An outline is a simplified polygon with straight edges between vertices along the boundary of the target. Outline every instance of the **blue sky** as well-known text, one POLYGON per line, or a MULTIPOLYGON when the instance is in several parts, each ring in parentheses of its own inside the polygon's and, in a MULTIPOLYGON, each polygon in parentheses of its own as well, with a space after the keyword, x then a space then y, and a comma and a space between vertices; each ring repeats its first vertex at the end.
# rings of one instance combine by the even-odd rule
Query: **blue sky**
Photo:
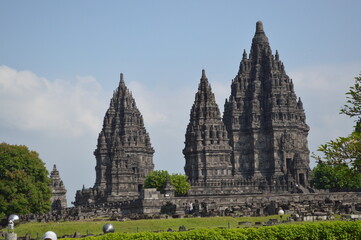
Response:
POLYGON ((49 169, 56 163, 67 188, 69 202, 74 200, 75 190, 94 185, 95 178, 95 159, 92 153, 95 149, 97 136, 101 129, 102 119, 107 108, 113 91, 118 85, 120 72, 124 73, 126 83, 135 96, 138 107, 142 113, 155 150, 154 162, 157 169, 183 173, 184 159, 182 153, 185 131, 194 97, 201 74, 201 69, 205 68, 222 112, 224 100, 229 96, 231 80, 237 73, 243 50, 249 51, 257 20, 262 20, 273 51, 278 50, 287 72, 294 82, 296 94, 303 99, 308 124, 311 128, 309 139, 310 150, 315 151, 320 144, 338 136, 346 135, 352 130, 352 120, 337 113, 345 101, 345 93, 361 70, 361 14, 361 1, 353 1, 17 1, 0 1, 0 141, 16 144, 23 144, 38 152, 49 169))

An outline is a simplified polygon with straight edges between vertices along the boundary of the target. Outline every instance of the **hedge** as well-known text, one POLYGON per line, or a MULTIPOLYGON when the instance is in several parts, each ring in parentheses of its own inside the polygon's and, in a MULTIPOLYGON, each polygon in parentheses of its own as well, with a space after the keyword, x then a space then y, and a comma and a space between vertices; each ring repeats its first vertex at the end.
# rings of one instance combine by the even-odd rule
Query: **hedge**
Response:
POLYGON ((123 240, 134 239, 161 240, 165 239, 174 240, 182 239, 191 240, 220 240, 224 239, 245 240, 306 240, 314 239, 331 240, 339 240, 343 239, 352 240, 361 240, 361 221, 347 222, 336 221, 334 222, 321 222, 313 223, 293 224, 279 225, 255 228, 217 229, 203 229, 181 232, 165 232, 155 233, 151 232, 131 233, 109 233, 104 235, 84 238, 84 240, 123 240))

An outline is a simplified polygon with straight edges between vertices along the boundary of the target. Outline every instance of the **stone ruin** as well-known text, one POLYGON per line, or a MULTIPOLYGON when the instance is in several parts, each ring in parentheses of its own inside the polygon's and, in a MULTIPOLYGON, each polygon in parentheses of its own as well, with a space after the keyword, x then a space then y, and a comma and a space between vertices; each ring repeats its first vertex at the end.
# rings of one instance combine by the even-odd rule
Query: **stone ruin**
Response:
POLYGON ((208 80, 203 69, 198 91, 190 115, 190 122, 187 128, 185 146, 183 151, 186 160, 185 171, 193 187, 189 193, 196 194, 234 193, 291 192, 307 193, 313 191, 309 184, 309 152, 307 144, 308 127, 301 99, 296 97, 292 80, 287 76, 283 64, 280 60, 278 51, 273 55, 263 28, 262 22, 257 22, 256 29, 249 56, 244 50, 238 73, 232 81, 230 98, 225 101, 223 119, 222 119, 208 80))
POLYGON ((325 220, 330 218, 335 214, 353 216, 359 216, 356 218, 361 219, 361 192, 331 193, 327 192, 295 194, 287 193, 250 194, 218 195, 191 196, 175 197, 162 194, 154 189, 144 189, 139 198, 120 201, 95 204, 82 205, 58 210, 54 210, 45 214, 31 214, 21 217, 22 222, 79 221, 109 220, 120 221, 143 219, 155 219, 171 217, 175 218, 195 216, 207 217, 216 216, 230 216, 235 217, 258 216, 266 216, 278 214, 278 210, 283 209, 285 213, 293 215, 293 220, 298 221, 311 219, 320 220, 325 220))
POLYGON ((154 149, 152 148, 149 135, 144 126, 143 118, 137 107, 134 99, 131 93, 126 86, 123 77, 121 73, 119 86, 114 93, 110 103, 110 106, 105 115, 102 130, 99 134, 97 148, 94 152, 96 159, 96 181, 93 188, 84 188, 76 193, 75 206, 83 205, 113 202, 139 197, 139 193, 143 187, 145 177, 154 169, 153 158, 154 149))
POLYGON ((59 210, 67 208, 67 204, 66 193, 67 191, 60 177, 59 172, 57 169, 55 163, 51 172, 50 176, 51 182, 51 187, 52 195, 50 200, 51 202, 51 206, 52 210, 59 210))
MULTIPOLYGON (((223 117, 221 114, 204 70, 203 70, 185 135, 185 146, 183 152, 185 159, 185 172, 192 187, 186 196, 175 196, 173 187, 168 186, 166 194, 162 194, 154 189, 143 189, 144 178, 153 170, 153 149, 140 112, 131 93, 126 86, 121 73, 119 86, 114 93, 104 118, 103 127, 99 135, 97 147, 94 153, 96 160, 96 180, 94 186, 77 191, 73 208, 59 209, 42 217, 43 220, 66 220, 93 219, 99 217, 107 217, 114 219, 155 217, 164 214, 176 216, 192 215, 205 216, 221 215, 254 216, 274 214, 281 208, 287 213, 305 216, 319 212, 330 214, 357 213, 361 210, 361 193, 330 193, 313 190, 310 185, 309 153, 307 139, 309 128, 307 124, 302 102, 295 94, 293 82, 286 73, 277 50, 273 55, 261 21, 257 22, 250 53, 244 51, 238 72, 231 85, 231 94, 225 102, 223 117)), ((32 216, 28 220, 39 218, 32 216)))

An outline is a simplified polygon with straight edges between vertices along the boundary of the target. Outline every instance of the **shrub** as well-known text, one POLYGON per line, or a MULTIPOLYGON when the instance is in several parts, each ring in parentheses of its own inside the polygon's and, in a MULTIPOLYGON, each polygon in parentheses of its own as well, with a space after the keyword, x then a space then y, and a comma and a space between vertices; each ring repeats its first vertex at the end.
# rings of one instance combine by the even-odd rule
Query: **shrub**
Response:
POLYGON ((345 239, 350 240, 357 240, 361 239, 361 221, 351 222, 330 222, 295 224, 271 226, 267 227, 253 228, 221 229, 202 229, 185 232, 164 232, 158 233, 148 232, 125 234, 127 233, 118 233, 108 234, 96 237, 89 237, 85 240, 119 240, 138 239, 161 240, 165 239, 170 240, 182 239, 193 240, 217 240, 225 239, 238 240, 295 240, 293 239, 302 240, 320 239, 325 240, 341 240, 345 239))

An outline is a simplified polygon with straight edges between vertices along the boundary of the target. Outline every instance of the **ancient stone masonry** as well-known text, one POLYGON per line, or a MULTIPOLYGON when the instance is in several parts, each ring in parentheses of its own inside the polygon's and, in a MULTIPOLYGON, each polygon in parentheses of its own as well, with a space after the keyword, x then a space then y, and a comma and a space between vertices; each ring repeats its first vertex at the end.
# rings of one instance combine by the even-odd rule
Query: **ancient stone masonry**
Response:
POLYGON ((105 115, 102 130, 99 135, 97 147, 94 153, 96 160, 96 181, 93 188, 84 189, 77 191, 75 205, 83 205, 89 203, 98 203, 119 201, 125 199, 133 198, 139 196, 139 192, 142 188, 145 177, 154 169, 153 156, 154 151, 151 145, 149 136, 144 126, 143 118, 137 107, 134 99, 131 93, 126 86, 123 77, 121 73, 119 86, 114 93, 110 103, 110 106, 105 115))
POLYGON ((112 220, 138 219, 147 218, 159 218, 165 214, 176 217, 188 216, 265 216, 277 214, 279 209, 283 209, 285 213, 299 216, 299 220, 314 216, 330 216, 333 214, 356 214, 361 216, 361 192, 337 193, 332 193, 322 192, 318 193, 292 194, 288 193, 284 194, 275 193, 265 194, 217 195, 176 197, 164 195, 154 189, 145 189, 140 199, 94 204, 89 204, 60 210, 52 211, 46 214, 29 214, 20 217, 22 222, 72 221, 77 220, 106 218, 112 220))
POLYGON ((157 218, 165 214, 173 216, 209 216, 220 215, 243 216, 261 216, 275 214, 280 209, 299 218, 312 219, 329 216, 333 214, 357 214, 361 216, 361 192, 331 193, 324 191, 315 191, 309 187, 309 153, 307 142, 309 128, 305 121, 305 115, 302 102, 297 98, 292 81, 287 75, 277 51, 273 54, 261 22, 257 22, 256 29, 249 55, 244 51, 237 76, 232 81, 230 98, 225 102, 223 120, 204 69, 190 114, 190 119, 185 136, 185 147, 183 151, 185 158, 185 172, 191 184, 191 188, 186 196, 175 196, 174 188, 168 178, 164 193, 151 189, 143 189, 144 178, 153 170, 153 149, 140 112, 131 93, 126 86, 121 73, 119 85, 114 94, 104 118, 103 127, 99 135, 97 147, 94 153, 96 160, 96 180, 94 186, 77 191, 73 208, 66 208, 65 189, 55 165, 51 173, 53 194, 52 201, 54 210, 47 214, 22 216, 22 221, 50 221, 92 219, 101 217, 114 220, 148 218, 157 218))
POLYGON ((256 23, 256 30, 249 55, 244 51, 237 76, 232 81, 230 98, 225 102, 223 120, 227 128, 233 150, 232 155, 232 162, 235 178, 244 179, 252 179, 258 181, 266 181, 269 185, 278 181, 282 185, 286 184, 289 191, 295 188, 300 192, 307 192, 309 185, 309 152, 307 144, 307 137, 309 129, 305 121, 305 114, 301 100, 296 97, 292 80, 286 74, 284 66, 279 57, 278 51, 273 55, 261 21, 256 23))
POLYGON ((56 167, 56 165, 54 165, 50 175, 51 183, 52 196, 51 197, 51 204, 52 210, 59 210, 67 208, 66 192, 67 192, 63 183, 63 182, 60 177, 59 172, 56 167))
POLYGON ((198 91, 195 97, 195 102, 191 110, 190 117, 190 121, 187 128, 185 146, 183 151, 186 161, 185 168, 185 172, 189 179, 193 184, 198 183, 211 182, 230 179, 232 178, 232 167, 230 159, 231 155, 231 149, 226 129, 221 119, 219 108, 215 101, 215 98, 205 74, 205 70, 202 70, 202 76, 199 85, 198 91))
MULTIPOLYGON (((99 135, 97 147, 94 153, 96 160, 96 180, 93 188, 84 188, 76 193, 75 207, 54 211, 44 218, 49 219, 88 219, 107 216, 113 219, 150 217, 165 214, 182 216, 190 214, 203 216, 224 215, 254 216, 274 214, 281 208, 288 214, 313 215, 317 212, 330 214, 357 213, 361 211, 360 193, 329 193, 325 191, 315 191, 309 187, 309 154, 307 139, 309 129, 307 125, 302 102, 296 95, 292 81, 287 75, 277 51, 273 54, 261 22, 257 22, 256 29, 249 55, 244 51, 237 76, 232 81, 230 98, 225 102, 223 120, 204 70, 201 77, 194 103, 190 112, 190 119, 186 132, 183 153, 185 157, 185 172, 191 184, 191 188, 186 196, 175 196, 173 187, 168 179, 163 195, 155 189, 143 189, 144 178, 153 170, 153 149, 141 115, 130 92, 125 85, 122 73, 119 85, 114 94, 104 118, 103 127, 99 135)), ((30 221, 39 216, 29 216, 30 221)))

